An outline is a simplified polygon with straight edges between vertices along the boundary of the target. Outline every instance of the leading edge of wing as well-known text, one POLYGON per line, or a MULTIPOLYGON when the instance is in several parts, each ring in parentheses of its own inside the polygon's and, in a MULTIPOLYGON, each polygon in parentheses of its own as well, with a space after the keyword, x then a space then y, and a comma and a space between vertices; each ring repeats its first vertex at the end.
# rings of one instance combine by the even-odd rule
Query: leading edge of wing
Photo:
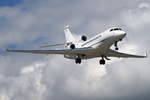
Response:
POLYGON ((145 55, 136 55, 124 53, 115 51, 111 49, 109 49, 108 54, 107 56, 110 57, 117 57, 122 58, 120 57, 125 58, 147 58, 148 56, 147 57, 147 53, 146 51, 145 55))
POLYGON ((6 49, 7 52, 13 52, 26 53, 40 54, 58 54, 66 55, 70 55, 74 54, 72 55, 77 54, 84 54, 84 53, 89 51, 94 49, 90 47, 91 48, 82 48, 70 49, 66 49, 52 50, 20 50, 6 49))

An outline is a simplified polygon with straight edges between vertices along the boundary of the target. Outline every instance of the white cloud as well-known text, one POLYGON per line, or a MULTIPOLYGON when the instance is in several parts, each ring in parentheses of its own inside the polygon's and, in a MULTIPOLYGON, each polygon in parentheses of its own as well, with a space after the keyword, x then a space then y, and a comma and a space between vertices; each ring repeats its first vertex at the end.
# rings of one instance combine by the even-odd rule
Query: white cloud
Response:
POLYGON ((81 67, 85 67, 84 70, 84 72, 82 73, 80 73, 80 77, 79 78, 75 76, 71 77, 68 77, 68 79, 66 81, 64 88, 69 94, 73 94, 77 96, 79 96, 79 95, 84 97, 91 96, 97 92, 99 91, 99 86, 100 88, 102 84, 100 82, 102 78, 103 78, 106 73, 106 69, 105 66, 99 66, 97 59, 93 59, 95 60, 91 60, 87 62, 81 67))
POLYGON ((6 76, 1 76, 1 82, 0 84, 3 84, 4 81, 6 86, 5 86, 0 90, 1 98, 4 98, 1 100, 12 100, 14 98, 16 100, 21 100, 19 99, 24 100, 26 99, 31 100, 42 100, 44 98, 44 94, 46 91, 46 87, 42 82, 42 70, 44 69, 40 67, 44 67, 44 63, 38 62, 34 64, 33 64, 28 67, 28 66, 22 69, 21 74, 20 72, 20 76, 16 77, 6 76), (1 94, 2 93, 4 94, 1 94))
POLYGON ((135 29, 139 28, 137 29, 141 28, 140 29, 144 27, 145 26, 149 25, 150 23, 149 19, 150 15, 149 4, 147 3, 143 3, 139 4, 139 7, 137 8, 132 9, 128 9, 127 11, 122 12, 122 18, 124 18, 125 23, 130 27, 135 29), (144 8, 146 9, 141 9, 144 8))
POLYGON ((10 100, 8 96, 4 93, 5 94, 1 94, 0 96, 0 100, 10 100))
POLYGON ((149 4, 145 2, 142 3, 138 5, 140 6, 137 6, 141 9, 145 8, 143 9, 148 8, 149 8, 149 4))

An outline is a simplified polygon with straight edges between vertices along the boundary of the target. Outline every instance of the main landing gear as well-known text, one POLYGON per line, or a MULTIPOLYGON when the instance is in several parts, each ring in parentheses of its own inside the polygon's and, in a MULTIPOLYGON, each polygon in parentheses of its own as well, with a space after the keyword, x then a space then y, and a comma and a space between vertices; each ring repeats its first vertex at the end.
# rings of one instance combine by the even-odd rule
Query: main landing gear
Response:
POLYGON ((79 57, 75 59, 75 63, 77 64, 81 64, 81 58, 79 57))
POLYGON ((99 61, 100 65, 105 65, 105 60, 103 58, 99 61))
MULTIPOLYGON (((106 56, 102 56, 102 59, 100 59, 99 63, 100 63, 100 65, 105 65, 106 62, 105 59, 107 60, 110 60, 109 58, 106 57, 106 56), (104 59, 104 58, 106 58, 104 59)), ((81 58, 80 57, 78 57, 75 59, 75 62, 76 64, 81 64, 81 58)))
POLYGON ((99 61, 100 65, 105 65, 106 62, 105 59, 107 60, 111 60, 105 56, 102 56, 102 59, 99 61), (106 58, 104 59, 104 58, 106 58))

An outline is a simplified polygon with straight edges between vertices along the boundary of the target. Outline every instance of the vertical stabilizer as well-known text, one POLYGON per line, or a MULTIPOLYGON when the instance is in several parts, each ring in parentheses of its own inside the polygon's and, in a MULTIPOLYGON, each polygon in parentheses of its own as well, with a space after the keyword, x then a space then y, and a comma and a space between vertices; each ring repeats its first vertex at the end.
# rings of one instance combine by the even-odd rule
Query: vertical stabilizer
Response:
POLYGON ((64 31, 66 39, 67 44, 69 42, 74 42, 75 40, 75 39, 72 34, 70 30, 68 25, 64 27, 64 31))

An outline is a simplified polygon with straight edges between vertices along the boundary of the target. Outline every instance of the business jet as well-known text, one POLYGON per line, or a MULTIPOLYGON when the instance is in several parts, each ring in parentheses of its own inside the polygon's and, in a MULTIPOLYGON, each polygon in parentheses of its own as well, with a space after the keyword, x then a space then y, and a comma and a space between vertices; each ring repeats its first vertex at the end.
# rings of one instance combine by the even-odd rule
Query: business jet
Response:
POLYGON ((127 58, 145 58, 147 57, 147 53, 144 54, 146 55, 136 55, 119 52, 117 50, 119 49, 117 44, 118 44, 119 40, 120 41, 126 36, 126 32, 121 29, 122 28, 116 27, 112 28, 107 30, 106 31, 95 36, 89 39, 86 38, 88 37, 84 35, 82 36, 81 37, 80 41, 76 39, 75 38, 72 34, 68 25, 64 29, 64 31, 66 39, 66 43, 61 43, 50 45, 45 45, 41 47, 48 47, 64 45, 66 47, 65 49, 47 50, 42 50, 44 49, 38 50, 19 50, 7 49, 8 52, 16 52, 25 53, 42 54, 55 54, 64 55, 64 58, 72 59, 76 61, 75 62, 76 64, 80 64, 82 60, 87 59, 95 58, 99 57, 101 58, 99 61, 100 65, 104 65, 106 61, 104 60, 110 60, 109 57, 127 58), (110 48, 113 44, 115 46, 115 50, 114 50, 110 48))

